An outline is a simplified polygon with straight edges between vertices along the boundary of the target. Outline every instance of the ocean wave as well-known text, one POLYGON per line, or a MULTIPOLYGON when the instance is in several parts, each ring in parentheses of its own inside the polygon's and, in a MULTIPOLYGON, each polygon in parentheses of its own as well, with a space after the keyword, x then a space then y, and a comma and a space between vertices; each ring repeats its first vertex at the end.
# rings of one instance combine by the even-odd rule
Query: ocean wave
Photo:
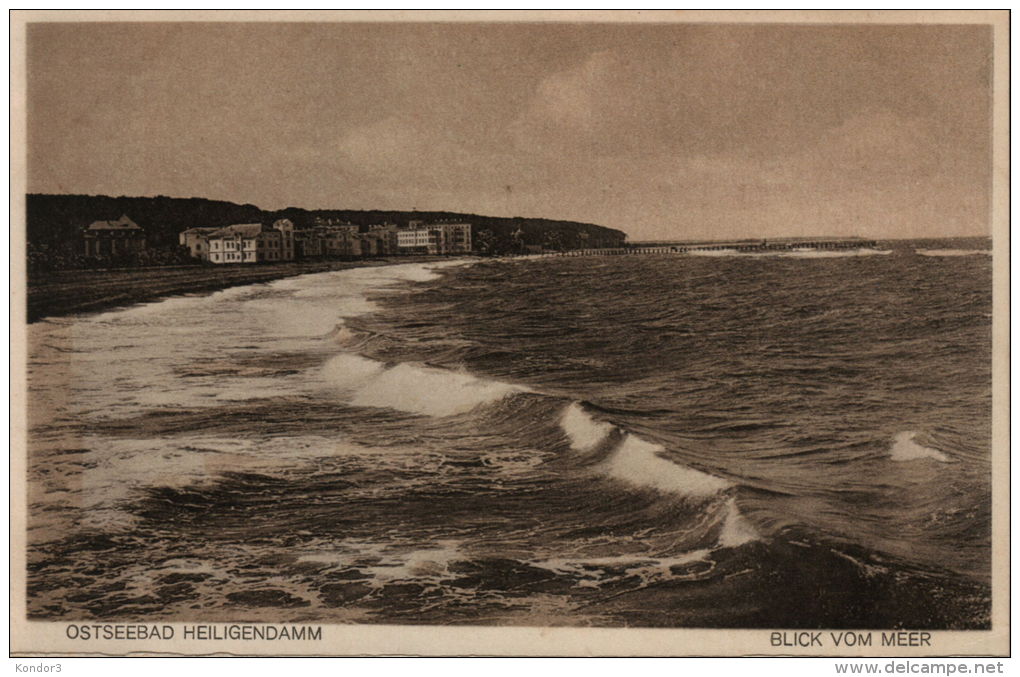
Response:
POLYGON ((497 401, 513 394, 530 392, 523 387, 477 377, 470 374, 406 363, 389 367, 379 362, 351 353, 344 353, 331 359, 322 369, 322 374, 330 385, 349 391, 351 404, 355 406, 383 408, 437 417, 443 417, 468 412, 481 405, 497 401))
POLYGON ((605 463, 604 470, 607 475, 636 487, 681 495, 693 498, 709 498, 733 486, 729 481, 685 466, 679 465, 661 457, 659 453, 665 451, 662 446, 648 442, 632 434, 628 434, 605 463))
POLYGON ((914 441, 917 433, 913 431, 906 431, 896 435, 890 451, 890 458, 894 461, 908 461, 922 459, 932 459, 941 462, 948 462, 949 458, 941 452, 934 449, 922 446, 914 441))
POLYGON ((408 364, 400 364, 384 371, 358 391, 351 403, 357 406, 387 407, 407 412, 440 417, 467 412, 481 405, 499 400, 509 395, 527 391, 517 386, 478 378, 469 374, 408 364))

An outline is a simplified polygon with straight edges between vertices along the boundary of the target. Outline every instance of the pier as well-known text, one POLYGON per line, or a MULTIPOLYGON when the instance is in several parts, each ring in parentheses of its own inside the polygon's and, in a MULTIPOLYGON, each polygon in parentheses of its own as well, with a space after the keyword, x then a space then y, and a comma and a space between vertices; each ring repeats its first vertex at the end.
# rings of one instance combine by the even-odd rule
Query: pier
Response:
POLYGON ((580 256, 605 256, 651 254, 687 254, 702 251, 732 251, 742 253, 756 253, 787 252, 801 250, 842 250, 872 248, 877 248, 877 241, 852 238, 853 239, 832 239, 757 241, 740 241, 701 243, 635 243, 624 247, 581 249, 558 252, 547 252, 546 255, 571 257, 580 256))

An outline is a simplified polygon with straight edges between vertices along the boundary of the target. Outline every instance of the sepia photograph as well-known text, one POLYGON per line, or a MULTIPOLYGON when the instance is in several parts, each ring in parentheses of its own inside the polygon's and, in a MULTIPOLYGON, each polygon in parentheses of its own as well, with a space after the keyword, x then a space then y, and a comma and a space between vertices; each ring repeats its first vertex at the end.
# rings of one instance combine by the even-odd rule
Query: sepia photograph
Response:
POLYGON ((47 12, 12 13, 12 271, 13 360, 11 621, 13 654, 432 655, 1005 655, 1009 654, 1008 223, 1008 12, 47 12))

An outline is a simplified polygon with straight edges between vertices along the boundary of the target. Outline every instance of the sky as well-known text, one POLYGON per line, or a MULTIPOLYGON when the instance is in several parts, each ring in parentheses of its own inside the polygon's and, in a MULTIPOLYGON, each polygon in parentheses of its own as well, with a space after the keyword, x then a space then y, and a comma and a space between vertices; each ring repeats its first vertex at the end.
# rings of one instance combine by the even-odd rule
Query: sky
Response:
POLYGON ((445 23, 30 23, 27 36, 28 192, 203 197, 276 208, 426 210, 577 220, 622 229, 634 240, 837 235, 875 237, 983 235, 990 233, 991 136, 990 105, 992 36, 990 26, 725 24, 445 23))

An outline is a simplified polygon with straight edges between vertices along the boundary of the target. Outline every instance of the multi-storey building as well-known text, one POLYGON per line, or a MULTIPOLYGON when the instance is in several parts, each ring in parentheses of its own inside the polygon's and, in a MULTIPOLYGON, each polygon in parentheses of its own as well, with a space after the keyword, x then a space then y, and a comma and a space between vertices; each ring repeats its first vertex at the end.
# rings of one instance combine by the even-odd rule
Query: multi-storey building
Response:
POLYGON ((398 229, 397 224, 387 223, 375 224, 369 226, 369 233, 376 235, 379 239, 379 251, 380 255, 392 255, 398 253, 398 229))
POLYGON ((439 245, 441 254, 469 254, 472 250, 472 228, 470 223, 442 223, 433 225, 429 227, 440 231, 440 241, 439 245))
POLYGON ((85 257, 112 256, 143 251, 146 247, 146 238, 144 230, 134 222, 125 214, 120 219, 113 221, 96 221, 90 224, 83 234, 85 257))
POLYGON ((320 258, 324 256, 323 240, 312 230, 303 230, 294 232, 295 246, 295 256, 299 259, 311 259, 320 258))
POLYGON ((422 225, 417 225, 397 232, 397 241, 398 247, 402 253, 423 253, 435 255, 460 254, 469 254, 472 249, 471 224, 465 223, 445 223, 422 225))
POLYGON ((215 227, 197 227, 182 231, 179 235, 179 244, 188 248, 192 257, 204 260, 209 260, 209 247, 208 236, 220 229, 215 227))
POLYGON ((436 237, 434 232, 424 227, 417 227, 419 228, 400 230, 397 234, 398 247, 401 253, 434 253, 436 246, 436 237))
POLYGON ((294 260, 294 249, 293 224, 288 220, 284 219, 277 222, 271 227, 258 223, 232 225, 217 230, 207 236, 208 244, 209 260, 215 264, 236 263, 277 262, 294 260))
POLYGON ((314 236, 320 240, 324 257, 347 258, 362 256, 361 243, 356 226, 352 227, 348 224, 337 226, 322 226, 314 229, 314 236))

